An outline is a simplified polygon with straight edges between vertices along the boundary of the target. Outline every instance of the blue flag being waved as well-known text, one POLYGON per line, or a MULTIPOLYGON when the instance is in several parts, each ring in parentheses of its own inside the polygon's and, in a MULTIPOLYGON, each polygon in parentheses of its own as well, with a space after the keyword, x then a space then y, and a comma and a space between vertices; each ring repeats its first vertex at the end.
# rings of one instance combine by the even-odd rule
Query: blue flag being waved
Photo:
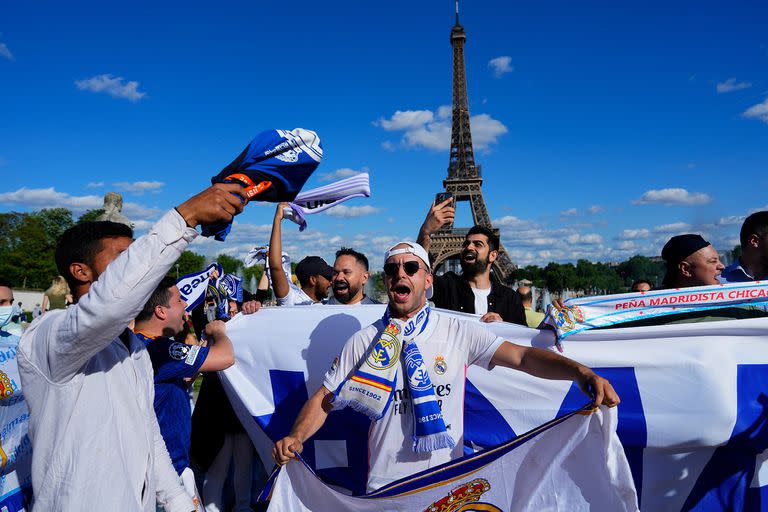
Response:
MULTIPOLYGON (((248 199, 269 202, 291 201, 295 199, 308 179, 322 160, 323 150, 319 137, 315 132, 299 128, 292 130, 270 130, 259 133, 236 159, 210 180, 214 183, 241 183, 245 189, 248 199)), ((231 223, 203 226, 202 232, 203 236, 214 236, 216 240, 224 241, 231 228, 231 223)))

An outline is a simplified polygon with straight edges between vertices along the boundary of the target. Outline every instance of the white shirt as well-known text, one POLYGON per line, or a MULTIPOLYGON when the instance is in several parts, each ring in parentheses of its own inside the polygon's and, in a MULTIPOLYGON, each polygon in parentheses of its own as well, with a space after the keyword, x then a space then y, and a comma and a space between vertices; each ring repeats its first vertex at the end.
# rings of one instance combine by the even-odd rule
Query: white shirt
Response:
POLYGON ((168 511, 190 512, 195 509, 171 464, 153 409, 154 390, 152 364, 144 345, 133 335, 128 336, 129 350, 118 337, 139 312, 160 281, 196 234, 173 209, 108 266, 86 295, 68 309, 51 311, 34 321, 20 339, 18 358, 21 380, 30 413, 29 435, 32 441, 32 479, 36 511, 100 511, 115 510, 155 512, 157 500, 168 511))
POLYGON ((285 297, 279 298, 278 296, 277 301, 278 306, 291 306, 308 305, 323 304, 320 302, 315 302, 301 289, 291 284, 289 287, 289 292, 285 297))
MULTIPOLYGON (((368 452, 369 456, 368 493, 398 479, 463 456, 463 416, 466 368, 472 363, 487 369, 495 352, 504 341, 479 325, 440 315, 433 310, 426 329, 416 340, 441 407, 447 431, 456 442, 454 450, 443 449, 428 453, 414 453, 413 448, 413 416, 411 400, 404 388, 404 367, 400 357, 397 385, 393 399, 381 420, 372 423, 369 433, 368 452)), ((381 320, 358 332, 347 341, 337 361, 325 375, 324 386, 334 392, 357 366, 379 330, 383 327, 381 320)))
POLYGON ((490 287, 486 289, 482 289, 471 287, 472 291, 474 295, 474 304, 475 314, 485 315, 488 311, 488 297, 491 291, 490 287))

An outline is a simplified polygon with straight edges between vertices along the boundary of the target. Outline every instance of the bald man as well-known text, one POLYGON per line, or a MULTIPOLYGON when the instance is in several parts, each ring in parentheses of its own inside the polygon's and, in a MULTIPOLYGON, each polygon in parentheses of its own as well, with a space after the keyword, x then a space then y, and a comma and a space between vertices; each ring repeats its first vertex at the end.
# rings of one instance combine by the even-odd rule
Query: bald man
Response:
POLYGON ((667 269, 663 284, 667 288, 680 288, 720 284, 719 277, 725 266, 721 263, 718 253, 712 245, 697 234, 683 234, 671 238, 665 245, 662 251, 662 258, 666 261, 667 269))

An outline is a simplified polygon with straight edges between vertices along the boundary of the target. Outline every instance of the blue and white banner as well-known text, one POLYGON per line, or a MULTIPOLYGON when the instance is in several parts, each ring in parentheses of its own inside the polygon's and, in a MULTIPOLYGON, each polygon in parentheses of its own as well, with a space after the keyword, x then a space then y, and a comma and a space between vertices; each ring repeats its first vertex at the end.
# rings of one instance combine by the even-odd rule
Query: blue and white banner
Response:
POLYGON ((214 263, 205 269, 198 272, 188 274, 180 278, 177 282, 181 297, 187 304, 186 310, 189 312, 202 302, 205 298, 206 292, 212 270, 217 270, 219 276, 223 275, 221 267, 218 263, 214 263))
POLYGON ((31 474, 31 443, 28 436, 29 412, 21 389, 17 363, 17 349, 19 337, 0 331, 0 512, 16 512, 29 510, 32 499, 31 474))
POLYGON ((618 512, 638 510, 637 499, 628 463, 615 432, 617 419, 616 410, 602 409, 592 414, 570 413, 500 446, 479 452, 400 480, 363 497, 351 497, 326 486, 303 460, 289 462, 278 474, 273 486, 268 510, 285 512, 340 511, 372 512, 417 511, 453 512, 457 511, 524 512, 589 510, 618 512))
POLYGON ((556 304, 548 305, 545 322, 556 330, 559 338, 564 338, 585 330, 610 326, 636 320, 644 320, 676 314, 710 312, 714 315, 718 314, 717 310, 738 306, 742 308, 750 308, 756 311, 765 311, 765 307, 768 303, 768 282, 759 281, 684 288, 655 290, 644 292, 567 299, 561 308, 556 304))
POLYGON ((225 274, 220 278, 219 283, 220 287, 226 291, 228 298, 236 301, 237 302, 243 302, 243 292, 242 279, 231 274, 225 274))
MULTIPOLYGON (((618 435, 625 450, 643 511, 710 510, 768 510, 768 318, 703 323, 584 331, 569 337, 565 355, 590 366, 613 383, 622 400, 618 410, 618 435)), ((382 316, 384 305, 342 306, 264 308, 254 315, 237 317, 227 324, 238 362, 222 375, 235 407, 268 467, 273 440, 286 436, 307 396, 319 388, 324 374, 349 336, 382 316)), ((489 371, 470 366, 465 401, 465 453, 503 443, 582 406, 585 397, 573 382, 544 380, 502 367, 489 371)), ((322 430, 304 445, 304 458, 323 480, 364 494, 367 469, 367 418, 348 410, 331 412, 322 430)), ((551 347, 554 334, 500 322, 482 325, 504 338, 523 345, 551 347)), ((441 311, 477 323, 477 316, 441 311)))

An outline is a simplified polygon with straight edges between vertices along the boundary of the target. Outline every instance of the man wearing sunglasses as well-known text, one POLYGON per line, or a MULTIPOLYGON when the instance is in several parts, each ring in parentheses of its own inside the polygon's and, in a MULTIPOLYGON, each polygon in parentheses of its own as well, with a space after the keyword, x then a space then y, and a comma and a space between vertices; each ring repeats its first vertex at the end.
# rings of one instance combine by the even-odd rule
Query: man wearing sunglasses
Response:
POLYGON ((323 384, 304 405, 289 435, 275 443, 272 456, 281 466, 302 452, 304 442, 321 428, 331 410, 349 406, 367 415, 373 420, 369 430, 367 487, 369 492, 398 479, 463 456, 463 414, 466 366, 473 364, 490 369, 498 365, 520 370, 538 377, 576 381, 584 392, 590 389, 596 403, 612 407, 619 403, 619 398, 610 383, 586 367, 551 351, 514 344, 496 336, 478 324, 442 315, 427 306, 426 292, 433 283, 428 254, 419 244, 402 241, 385 252, 384 281, 389 299, 388 310, 382 319, 356 333, 349 339, 325 376, 323 384))
MULTIPOLYGON (((445 273, 441 276, 434 276, 431 299, 436 307, 469 313, 480 314, 483 322, 504 321, 526 326, 525 310, 519 297, 512 289, 504 285, 491 275, 491 266, 498 257, 499 237, 490 229, 484 226, 476 225, 470 229, 465 237, 460 255, 461 275, 451 271, 445 273)), ((452 197, 441 203, 433 204, 419 232, 417 240, 428 252, 430 244, 430 237, 448 223, 452 223, 456 215, 452 197)))

